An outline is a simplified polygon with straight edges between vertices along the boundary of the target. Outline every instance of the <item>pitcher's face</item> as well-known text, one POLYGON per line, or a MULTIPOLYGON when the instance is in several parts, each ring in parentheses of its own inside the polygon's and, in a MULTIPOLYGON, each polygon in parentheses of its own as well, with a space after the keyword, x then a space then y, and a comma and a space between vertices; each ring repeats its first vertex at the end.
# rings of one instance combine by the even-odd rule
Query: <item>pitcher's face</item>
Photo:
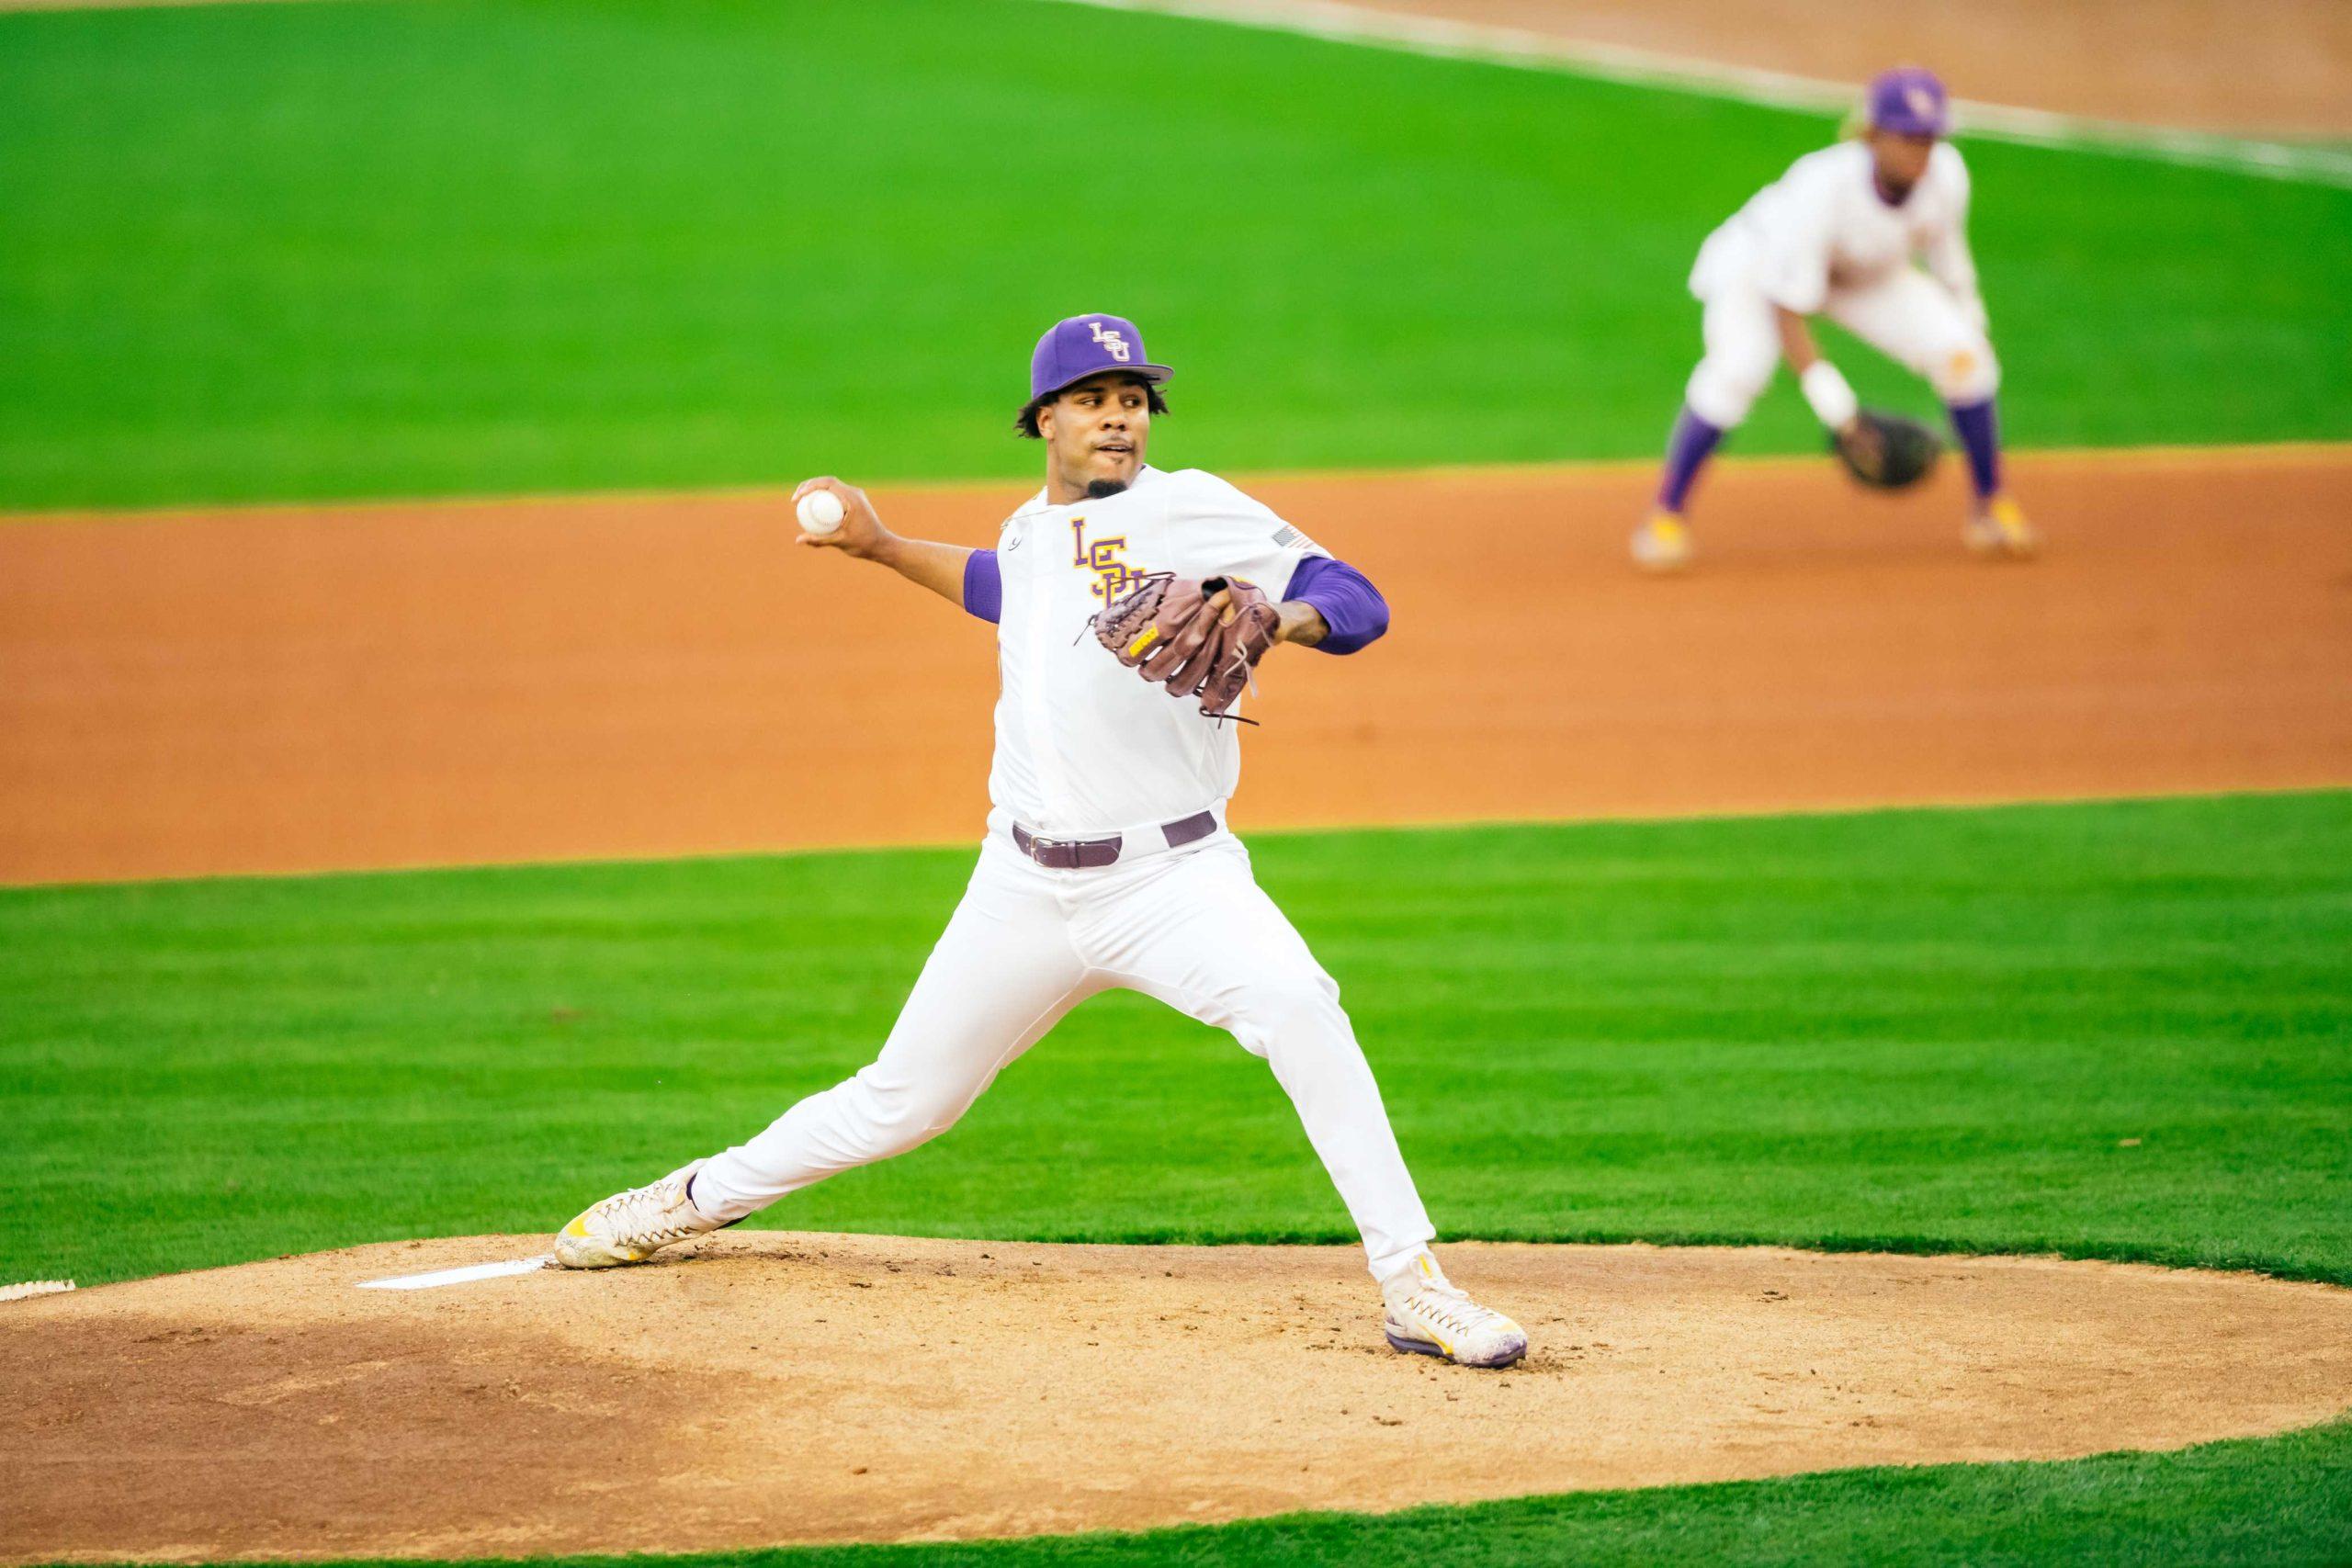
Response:
POLYGON ((1038 412, 1038 428, 1047 443, 1049 464, 1063 488, 1083 494, 1112 494, 1131 485, 1144 464, 1151 418, 1147 383, 1140 377, 1122 372, 1105 372, 1089 378, 1062 391, 1038 412))

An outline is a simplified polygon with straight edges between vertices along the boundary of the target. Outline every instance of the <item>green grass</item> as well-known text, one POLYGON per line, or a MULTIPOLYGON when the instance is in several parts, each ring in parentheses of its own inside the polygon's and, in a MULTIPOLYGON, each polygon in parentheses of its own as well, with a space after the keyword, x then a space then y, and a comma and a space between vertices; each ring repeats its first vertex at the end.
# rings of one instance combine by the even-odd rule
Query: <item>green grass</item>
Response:
MULTIPOLYGON (((2029 1250, 2248 1269, 2352 1284, 2352 793, 1993 810, 1277 837, 1258 845, 1261 873, 1340 980, 1434 1213, 1447 1233, 1504 1238, 1773 1239, 1834 1248, 2029 1250)), ((0 1232, 0 1274, 109 1279, 392 1236, 551 1228, 585 1200, 733 1141, 871 1058, 968 872, 968 852, 933 851, 0 892, 0 1115, 16 1136, 11 1178, 92 1224, 0 1232)), ((1091 1003, 1010 1072, 949 1139, 800 1194, 768 1216, 792 1227, 1092 1240, 1346 1240, 1352 1233, 1270 1074, 1221 1034, 1125 994, 1091 1003)))
MULTIPOLYGON (((1758 1240, 1836 1247, 2028 1251, 2232 1267, 2352 1284, 2352 793, 1743 820, 1267 837, 1254 847, 1261 875, 1340 979, 1435 1216, 1451 1236, 1758 1240)), ((0 1279, 71 1274, 87 1281, 387 1237, 551 1227, 584 1200, 734 1139, 867 1058, 958 891, 968 852, 910 852, 0 891, 0 1095, 11 1210, 56 1219, 0 1231, 0 1279)), ((1314 1517, 1134 1538, 729 1559, 786 1563, 1334 1562, 1724 1560, 2323 1562, 2352 1560, 2352 1426, 2278 1439, 2066 1463, 1864 1472, 1744 1485, 1551 1498, 1376 1518, 1314 1517)), ((1345 1239, 1345 1219, 1268 1073, 1225 1038, 1135 998, 1091 1002, 1001 1080, 956 1132, 911 1155, 797 1194, 764 1218, 792 1227, 1076 1239, 1345 1239)))
MULTIPOLYGON (((2265 1442, 2222 1442, 2168 1455, 2121 1454, 2076 1462, 1847 1471, 1768 1482, 1566 1495, 1469 1507, 1430 1507, 1381 1517, 1318 1514, 1217 1528, 978 1544, 762 1551, 662 1561, 760 1568, 1117 1568, 1144 1562, 1195 1568, 1363 1568, 1367 1564, 1496 1568, 1522 1564, 1733 1562, 1804 1568, 1826 1562, 1984 1567, 2059 1562, 2221 1565, 2344 1562, 2352 1553, 2352 1428, 2341 1425, 2265 1442)), ((620 1565, 647 1558, 569 1560, 620 1565)))
MULTIPOLYGON (((1137 316, 1181 373, 1162 454, 1230 469, 1642 455, 1658 450, 1697 347, 1697 311, 1681 285, 1699 239, 1751 191, 1833 130, 1820 118, 1690 96, 1188 22, 1013 1, 361 0, 0 17, 0 507, 770 482, 825 468, 876 479, 1027 474, 1035 457, 1005 434, 1035 333, 1058 314, 1106 307, 1137 316)), ((2352 193, 2095 152, 1976 144, 1978 245, 2009 381, 2004 413, 2014 439, 2040 446, 2352 437, 2352 193)), ((1747 451, 1809 449, 1811 418, 1783 383, 1738 442, 1747 451)), ((1921 410, 1924 392, 1861 352, 1844 355, 1867 395, 1921 410)))

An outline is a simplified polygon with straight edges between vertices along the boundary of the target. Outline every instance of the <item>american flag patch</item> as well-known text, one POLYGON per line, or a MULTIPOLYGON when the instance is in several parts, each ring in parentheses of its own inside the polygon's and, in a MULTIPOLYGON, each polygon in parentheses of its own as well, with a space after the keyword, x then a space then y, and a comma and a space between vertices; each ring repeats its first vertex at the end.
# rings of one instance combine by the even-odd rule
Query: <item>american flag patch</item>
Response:
POLYGON ((1274 542, 1283 548, 1299 548, 1321 554, 1327 554, 1322 547, 1295 526, 1285 524, 1273 536, 1274 542))

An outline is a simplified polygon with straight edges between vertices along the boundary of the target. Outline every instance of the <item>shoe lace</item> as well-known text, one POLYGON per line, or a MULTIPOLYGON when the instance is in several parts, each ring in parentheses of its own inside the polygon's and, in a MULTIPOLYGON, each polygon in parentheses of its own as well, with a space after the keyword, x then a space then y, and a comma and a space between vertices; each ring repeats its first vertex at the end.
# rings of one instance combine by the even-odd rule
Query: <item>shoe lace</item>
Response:
POLYGON ((1458 1336, 1501 1323, 1503 1314, 1476 1303, 1464 1291, 1444 1280, 1419 1281, 1404 1298, 1403 1303, 1410 1312, 1458 1336))
POLYGON ((673 1185, 666 1180, 627 1191, 609 1201, 612 1224, 618 1239, 633 1244, 669 1243, 697 1233, 696 1228, 676 1218, 685 1211, 683 1193, 673 1190, 673 1185))

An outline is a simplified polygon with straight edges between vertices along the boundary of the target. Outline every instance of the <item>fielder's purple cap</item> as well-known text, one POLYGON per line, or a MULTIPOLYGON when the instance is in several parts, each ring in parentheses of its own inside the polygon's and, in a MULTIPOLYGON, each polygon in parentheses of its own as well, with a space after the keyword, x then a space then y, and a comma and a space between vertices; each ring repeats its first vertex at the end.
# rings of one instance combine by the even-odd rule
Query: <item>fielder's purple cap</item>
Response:
POLYGON ((1107 371, 1131 372, 1156 385, 1172 378, 1171 368, 1148 362, 1141 333, 1130 320, 1101 313, 1070 317, 1056 323, 1039 339, 1033 356, 1031 375, 1032 401, 1054 394, 1086 378, 1107 371))
POLYGON ((1899 135, 1941 137, 1947 133, 1949 123, 1947 95, 1943 85, 1932 72, 1919 67, 1903 67, 1883 73, 1871 83, 1867 98, 1868 121, 1871 129, 1890 131, 1899 135))

